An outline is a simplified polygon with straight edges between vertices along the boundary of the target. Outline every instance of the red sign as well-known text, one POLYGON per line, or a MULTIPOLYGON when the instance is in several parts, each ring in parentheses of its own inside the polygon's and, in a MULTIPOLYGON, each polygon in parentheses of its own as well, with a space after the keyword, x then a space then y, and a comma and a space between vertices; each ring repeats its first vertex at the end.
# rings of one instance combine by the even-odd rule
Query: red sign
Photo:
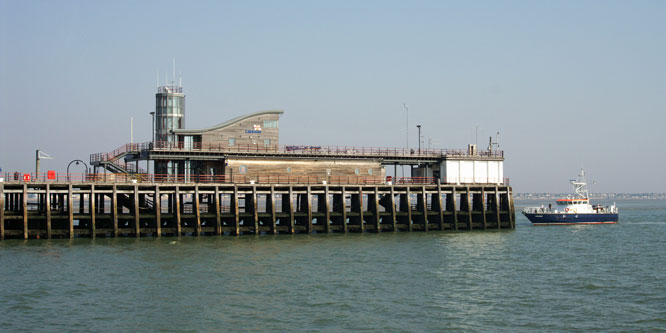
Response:
POLYGON ((56 179, 56 175, 55 171, 51 170, 50 169, 47 173, 47 179, 50 180, 54 180, 56 179))
POLYGON ((31 178, 30 174, 24 174, 23 177, 23 181, 25 182, 29 182, 31 178))

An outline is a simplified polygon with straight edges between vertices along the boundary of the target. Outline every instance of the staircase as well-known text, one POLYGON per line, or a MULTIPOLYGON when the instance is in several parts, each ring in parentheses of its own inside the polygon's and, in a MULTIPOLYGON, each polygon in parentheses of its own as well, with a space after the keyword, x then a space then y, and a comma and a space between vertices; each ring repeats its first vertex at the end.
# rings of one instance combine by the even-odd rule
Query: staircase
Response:
POLYGON ((140 144, 126 144, 121 146, 109 153, 99 153, 90 155, 90 165, 96 167, 102 167, 111 173, 126 174, 146 173, 146 171, 140 168, 138 169, 133 165, 129 165, 122 159, 131 154, 139 154, 142 150, 147 149, 149 143, 142 143, 140 144))

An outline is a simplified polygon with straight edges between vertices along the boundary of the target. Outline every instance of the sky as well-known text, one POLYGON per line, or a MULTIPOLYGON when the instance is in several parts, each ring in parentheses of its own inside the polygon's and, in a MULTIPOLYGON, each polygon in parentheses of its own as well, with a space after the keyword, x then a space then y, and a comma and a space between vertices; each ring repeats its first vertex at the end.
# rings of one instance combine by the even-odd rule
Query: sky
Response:
POLYGON ((41 149, 55 158, 42 161, 42 169, 64 172, 69 162, 78 159, 88 162, 90 153, 108 152, 130 141, 130 118, 134 118, 134 142, 149 142, 158 71, 161 85, 171 72, 174 58, 185 89, 187 128, 207 127, 244 114, 272 108, 286 111, 280 120, 280 144, 382 147, 417 147, 417 124, 421 124, 424 147, 462 149, 476 141, 482 149, 499 132, 499 144, 505 155, 504 171, 515 192, 570 192, 569 180, 585 167, 592 192, 666 192, 666 1, 270 1, 0 1, 0 167, 5 171, 34 172, 35 150, 41 149))

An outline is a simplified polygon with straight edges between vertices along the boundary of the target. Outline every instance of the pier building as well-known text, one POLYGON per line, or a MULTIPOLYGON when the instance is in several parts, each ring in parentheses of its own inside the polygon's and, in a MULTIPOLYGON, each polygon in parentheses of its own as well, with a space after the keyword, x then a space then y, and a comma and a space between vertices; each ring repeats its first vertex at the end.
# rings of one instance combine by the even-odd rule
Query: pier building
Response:
POLYGON ((89 158, 95 174, 102 173, 132 174, 139 179, 146 176, 151 167, 154 171, 150 176, 158 179, 202 182, 206 181, 229 182, 270 182, 298 177, 308 177, 308 182, 319 183, 342 182, 382 183, 400 181, 454 184, 504 184, 503 151, 492 151, 492 144, 487 151, 479 151, 475 145, 470 145, 465 149, 418 149, 402 148, 326 147, 315 145, 280 145, 279 134, 279 123, 283 110, 267 110, 240 116, 203 129, 185 129, 185 97, 182 86, 160 86, 156 94, 156 111, 154 140, 148 143, 123 145, 111 153, 92 154, 89 158), (397 168, 407 166, 410 171, 408 177, 396 180, 397 168), (386 169, 393 167, 393 176, 387 180, 386 169))
POLYGON ((159 86, 156 95, 152 138, 150 142, 124 144, 112 152, 91 154, 90 161, 94 171, 89 174, 3 174, 0 183, 0 238, 56 238, 82 236, 95 237, 193 235, 222 235, 300 233, 515 229, 515 217, 512 190, 503 172, 504 152, 491 148, 480 152, 474 144, 462 149, 435 149, 386 148, 304 145, 281 145, 279 135, 279 123, 283 110, 267 110, 239 116, 204 129, 188 129, 185 125, 185 95, 181 86, 159 86), (398 167, 408 167, 409 177, 396 177, 398 167), (386 175, 393 167, 393 176, 386 175))

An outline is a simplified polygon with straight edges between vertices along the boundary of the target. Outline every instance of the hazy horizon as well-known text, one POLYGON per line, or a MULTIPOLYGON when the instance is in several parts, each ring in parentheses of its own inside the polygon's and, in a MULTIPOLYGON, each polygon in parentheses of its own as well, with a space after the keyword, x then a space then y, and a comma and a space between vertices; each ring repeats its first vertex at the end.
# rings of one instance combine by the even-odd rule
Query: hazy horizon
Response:
POLYGON ((425 147, 462 149, 478 140, 481 150, 498 131, 500 147, 505 153, 505 177, 510 177, 514 192, 566 192, 581 168, 586 169, 592 192, 664 192, 666 188, 666 153, 661 153, 666 119, 666 1, 508 1, 504 2, 392 1, 325 1, 161 2, 5 1, 0 2, 0 167, 6 171, 34 172, 35 149, 41 149, 56 158, 42 161, 42 172, 51 169, 63 171, 72 159, 88 160, 91 153, 108 152, 130 141, 130 117, 134 117, 134 142, 150 141, 157 71, 162 85, 175 57, 178 75, 182 75, 186 104, 186 128, 207 127, 247 113, 269 109, 285 110, 280 120, 280 144, 385 147, 404 147, 406 139, 404 102, 409 108, 409 146, 417 147, 417 124, 421 124, 425 147))

